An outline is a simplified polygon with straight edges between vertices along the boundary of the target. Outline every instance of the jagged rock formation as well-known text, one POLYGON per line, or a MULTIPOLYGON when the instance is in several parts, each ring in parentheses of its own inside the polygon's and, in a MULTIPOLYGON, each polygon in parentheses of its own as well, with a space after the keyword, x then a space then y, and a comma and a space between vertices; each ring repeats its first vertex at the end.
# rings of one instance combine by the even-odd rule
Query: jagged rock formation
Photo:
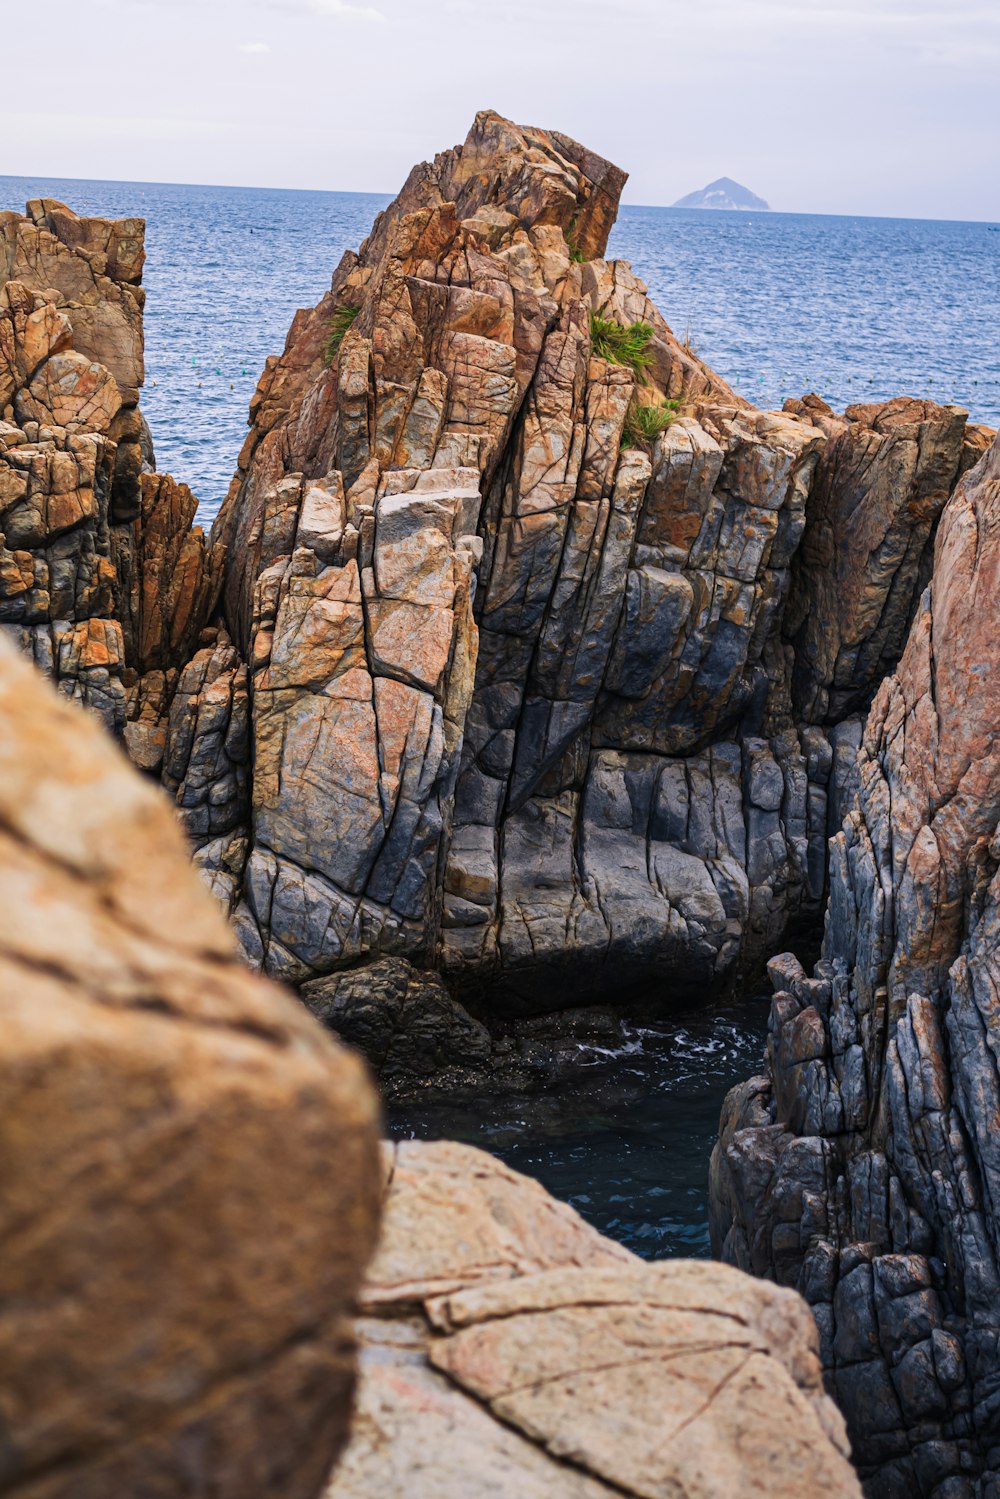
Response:
POLYGON ((721 1267, 678 1260, 649 1265, 602 1237, 537 1185, 468 1146, 406 1142, 388 1148, 384 1236, 364 1289, 357 1326, 362 1346, 358 1406, 350 1442, 325 1499, 465 1499, 471 1492, 523 1499, 602 1499, 682 1494, 695 1499, 799 1499, 805 1495, 860 1499, 860 1488, 849 1464, 842 1420, 822 1390, 814 1326, 799 1298, 721 1267))
MULTIPOLYGON (((297 315, 282 357, 269 360, 251 407, 251 429, 210 547, 193 529, 194 497, 141 460, 141 221, 82 220, 50 201, 0 219, 0 620, 66 693, 94 707, 171 794, 204 876, 232 917, 251 963, 296 983, 319 1016, 357 1041, 400 1089, 458 1067, 492 1068, 517 1018, 659 985, 664 1001, 705 996, 750 971, 830 901, 824 956, 812 980, 793 959, 778 960, 769 1075, 732 1096, 714 1169, 717 1242, 731 1260, 800 1288, 818 1313, 825 1364, 875 1494, 985 1499, 1000 1483, 994 1136, 1000 1112, 994 1055, 998 783, 994 763, 998 449, 960 410, 908 398, 836 414, 813 396, 761 413, 678 343, 627 265, 603 260, 624 174, 569 139, 480 114, 465 144, 418 168, 316 308, 297 315)), ((630 1486, 594 1459, 576 1494, 630 1486)), ((554 1452, 579 1435, 546 1408, 554 1452)), ((468 1375, 478 1400, 506 1402, 499 1385, 468 1375)))
POLYGON ((601 259, 624 175, 575 143, 480 114, 465 145, 416 170, 357 255, 347 254, 318 308, 297 315, 282 358, 269 361, 251 409, 252 429, 213 540, 226 551, 223 635, 185 668, 169 730, 164 771, 209 879, 231 911, 252 962, 301 984, 381 954, 442 970, 452 988, 528 1013, 607 993, 665 981, 673 998, 706 994, 766 958, 795 920, 819 916, 825 891, 827 838, 838 822, 838 794, 861 729, 843 718, 865 707, 906 634, 935 518, 969 454, 964 414, 917 401, 835 415, 813 399, 780 414, 755 411, 677 342, 628 266, 601 259), (619 361, 594 332, 607 325, 648 327, 648 370, 619 361), (845 563, 829 540, 855 510, 868 516, 845 563), (863 609, 836 615, 845 566, 863 609), (642 439, 636 404, 660 413, 658 436, 642 439))
POLYGON ((475 989, 491 1008, 530 1013, 605 995, 666 981, 675 999, 723 987, 767 957, 795 922, 819 916, 826 886, 826 846, 868 702, 897 658, 925 576, 934 523, 957 477, 983 444, 959 411, 906 400, 837 416, 812 397, 779 414, 755 411, 677 342, 628 266, 601 259, 625 176, 576 143, 481 114, 464 146, 416 169, 357 256, 346 255, 319 307, 297 315, 283 357, 269 361, 251 409, 252 427, 210 551, 192 522, 195 498, 167 477, 138 472, 137 393, 141 379, 142 221, 81 220, 53 202, 3 216, 7 270, 0 448, 0 613, 67 692, 97 706, 143 768, 163 774, 209 883, 232 914, 251 962, 300 985, 380 955, 442 971, 453 990, 475 989), (601 337, 640 323, 649 341, 631 363, 601 337), (221 582, 223 616, 207 629, 221 582))
POLYGON ((730 1262, 802 1290, 817 1316, 830 1387, 847 1417, 857 1460, 873 1495, 963 1499, 994 1494, 1000 1486, 1000 1190, 997 1165, 1000 896, 1000 746, 1000 644, 995 623, 1000 574, 1000 441, 996 441, 950 499, 938 530, 932 578, 920 602, 901 661, 880 688, 867 718, 843 825, 832 844, 831 889, 823 956, 811 979, 789 955, 771 964, 774 986, 767 1074, 731 1094, 713 1164, 714 1232, 717 1247, 730 1262))
POLYGON ((220 915, 198 882, 169 806, 79 709, 61 702, 6 642, 0 640, 0 1015, 0 1156, 4 1176, 0 1202, 0 1363, 4 1375, 0 1492, 23 1499, 148 1499, 154 1495, 209 1494, 231 1499, 266 1493, 312 1499, 346 1435, 355 1371, 348 1310, 375 1236, 379 1185, 375 1099, 358 1063, 335 1045, 292 998, 247 972, 220 915))
POLYGON ((189 659, 217 592, 217 567, 209 563, 201 530, 191 528, 198 501, 167 476, 142 472, 149 437, 137 405, 143 377, 143 220, 82 219, 52 199, 30 202, 27 216, 0 212, 0 621, 66 694, 94 708, 118 735, 130 720, 129 741, 139 763, 158 770, 178 667, 189 659))

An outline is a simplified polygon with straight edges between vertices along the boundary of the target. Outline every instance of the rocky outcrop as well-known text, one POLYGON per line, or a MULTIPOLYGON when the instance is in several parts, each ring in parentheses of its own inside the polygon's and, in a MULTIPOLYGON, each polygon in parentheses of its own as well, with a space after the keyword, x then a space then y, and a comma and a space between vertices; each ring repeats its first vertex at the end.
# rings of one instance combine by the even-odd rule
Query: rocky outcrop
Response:
POLYGON ((316 1018, 361 1053, 376 1073, 383 1098, 393 1098, 433 1084, 435 1091, 448 1096, 485 1080, 495 1069, 494 1043, 489 1030, 452 997, 438 974, 417 971, 403 959, 384 958, 359 968, 312 980, 301 987, 300 996, 316 1018))
POLYGON ((115 444, 111 502, 116 522, 132 518, 138 509, 138 481, 142 466, 142 421, 137 407, 144 378, 142 309, 146 298, 141 283, 144 260, 144 221, 135 217, 116 221, 80 217, 55 199, 31 200, 25 217, 10 211, 0 212, 0 285, 13 280, 59 308, 70 328, 73 357, 68 365, 42 366, 43 350, 35 349, 38 359, 26 373, 33 377, 31 386, 15 403, 17 420, 38 420, 43 426, 60 427, 81 420, 79 381, 87 386, 87 368, 98 364, 112 376, 121 402, 108 418, 107 435, 115 444))
POLYGON ((299 985, 382 956, 442 972, 455 995, 472 988, 497 1012, 529 1014, 597 997, 665 984, 678 1000, 725 987, 767 957, 795 923, 819 919, 826 887, 826 846, 870 696, 898 656, 923 581, 933 524, 969 453, 964 412, 913 401, 836 416, 813 397, 780 413, 758 412, 678 343, 627 264, 602 259, 624 174, 559 134, 519 128, 491 113, 479 115, 465 144, 416 169, 357 254, 345 255, 321 304, 296 316, 283 356, 269 361, 251 408, 252 428, 213 539, 224 550, 224 634, 185 671, 167 738, 165 778, 197 843, 197 858, 228 906, 252 962, 299 985), (205 775, 213 763, 222 784, 215 800, 205 775))
POLYGON ((143 472, 147 433, 137 404, 143 377, 143 220, 82 219, 52 199, 30 202, 27 216, 0 212, 0 622, 67 695, 96 710, 116 735, 126 731, 138 764, 159 770, 170 702, 179 667, 185 665, 216 598, 218 564, 209 564, 201 531, 191 528, 197 501, 168 477, 143 472))
POLYGON ((200 887, 170 809, 78 708, 61 702, 4 641, 0 641, 0 876, 4 917, 0 925, 0 1156, 4 1165, 0 1206, 0 1360, 4 1373, 0 1491, 20 1499, 134 1499, 194 1493, 237 1499, 266 1492, 301 1499, 317 1494, 347 1433, 355 1354, 347 1313, 375 1235, 379 1183, 374 1096, 357 1062, 333 1045, 294 999, 245 971, 218 910, 200 887))
POLYGON ((357 1326, 363 1349, 358 1404, 351 1440, 325 1499, 444 1499, 476 1493, 531 1499, 594 1499, 682 1494, 703 1499, 816 1495, 860 1499, 839 1415, 822 1390, 813 1325, 799 1297, 718 1266, 678 1260, 649 1265, 599 1235, 537 1185, 468 1146, 406 1142, 389 1148, 383 1238, 363 1293, 357 1326))
POLYGON ((993 1493, 1000 1484, 1000 1299, 996 1132, 1000 1099, 997 1077, 1000 754, 997 737, 1000 652, 994 618, 1000 577, 1000 440, 962 480, 943 513, 934 553, 933 576, 919 603, 901 661, 879 689, 867 719, 843 826, 832 843, 831 889, 823 956, 811 979, 790 956, 776 961, 767 1073, 730 1095, 712 1167, 716 1248, 731 1262, 803 1291, 818 1320, 829 1386, 847 1417, 857 1460, 872 1494, 964 1499, 993 1493))
POLYGON ((827 849, 869 702, 898 657, 925 580, 937 516, 984 441, 959 410, 906 399, 837 416, 813 396, 773 414, 755 410, 676 340, 628 265, 603 259, 625 174, 566 137, 480 114, 465 144, 416 169, 358 253, 344 256, 320 305, 296 316, 282 357, 269 360, 251 407, 251 430, 209 549, 192 521, 196 500, 166 476, 139 473, 135 437, 119 426, 141 382, 142 222, 83 220, 47 200, 5 219, 8 326, 0 508, 0 612, 67 692, 97 706, 143 768, 162 777, 194 845, 197 864, 233 919, 250 962, 299 986, 384 957, 445 977, 458 1030, 471 1034, 456 1001, 473 992, 484 1017, 528 1016, 574 1003, 662 988, 676 1000, 699 998, 753 972, 793 932, 819 920, 827 886, 827 849))

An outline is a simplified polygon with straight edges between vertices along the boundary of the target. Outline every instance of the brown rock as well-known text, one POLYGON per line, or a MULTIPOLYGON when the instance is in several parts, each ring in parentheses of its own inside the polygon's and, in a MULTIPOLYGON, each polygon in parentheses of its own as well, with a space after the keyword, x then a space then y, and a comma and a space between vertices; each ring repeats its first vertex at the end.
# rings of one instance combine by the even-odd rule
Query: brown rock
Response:
POLYGON ((0 885, 5 918, 0 935, 2 1232, 5 1247, 0 1275, 0 1362, 4 1370, 4 1437, 0 1489, 30 1499, 190 1494, 314 1496, 346 1435, 353 1377, 352 1342, 345 1316, 373 1240, 378 1201, 374 1100, 357 1064, 334 1046, 293 1000, 246 973, 216 910, 201 890, 168 808, 85 716, 59 699, 0 641, 0 885))

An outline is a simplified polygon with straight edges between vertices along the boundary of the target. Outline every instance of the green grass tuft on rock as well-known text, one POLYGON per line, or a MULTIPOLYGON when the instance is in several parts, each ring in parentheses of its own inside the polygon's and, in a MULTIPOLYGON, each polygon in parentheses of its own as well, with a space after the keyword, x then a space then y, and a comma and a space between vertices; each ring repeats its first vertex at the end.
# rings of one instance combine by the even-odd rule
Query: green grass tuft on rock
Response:
POLYGON ((593 354, 610 362, 631 368, 639 381, 645 383, 646 373, 653 361, 653 352, 650 346, 654 331, 648 323, 638 321, 626 326, 597 312, 590 312, 590 328, 593 354))
POLYGON ((329 338, 326 351, 327 362, 332 364, 336 360, 344 338, 358 315, 359 309, 345 305, 341 305, 334 311, 330 323, 329 338))
POLYGON ((653 405, 643 405, 633 399, 628 409, 622 435, 621 449, 648 448, 676 417, 679 404, 678 400, 669 400, 653 405))

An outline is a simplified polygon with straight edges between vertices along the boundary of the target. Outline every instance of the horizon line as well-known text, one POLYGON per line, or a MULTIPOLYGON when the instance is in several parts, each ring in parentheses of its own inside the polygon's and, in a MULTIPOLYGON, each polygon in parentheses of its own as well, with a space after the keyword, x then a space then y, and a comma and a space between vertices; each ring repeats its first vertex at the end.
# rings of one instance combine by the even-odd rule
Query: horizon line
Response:
MULTIPOLYGON (((401 191, 289 187, 264 184, 185 182, 167 179, 143 179, 100 177, 96 178, 41 174, 0 173, 0 182, 61 182, 118 186, 193 188, 243 192, 274 192, 383 198, 393 201, 401 191)), ((645 203, 622 199, 618 207, 673 211, 710 216, 737 215, 742 218, 751 215, 810 217, 827 217, 841 219, 861 218, 890 222, 972 224, 1000 227, 1000 219, 985 218, 979 219, 950 218, 911 214, 903 215, 851 212, 814 211, 790 209, 748 209, 682 208, 678 203, 668 204, 645 203)))

